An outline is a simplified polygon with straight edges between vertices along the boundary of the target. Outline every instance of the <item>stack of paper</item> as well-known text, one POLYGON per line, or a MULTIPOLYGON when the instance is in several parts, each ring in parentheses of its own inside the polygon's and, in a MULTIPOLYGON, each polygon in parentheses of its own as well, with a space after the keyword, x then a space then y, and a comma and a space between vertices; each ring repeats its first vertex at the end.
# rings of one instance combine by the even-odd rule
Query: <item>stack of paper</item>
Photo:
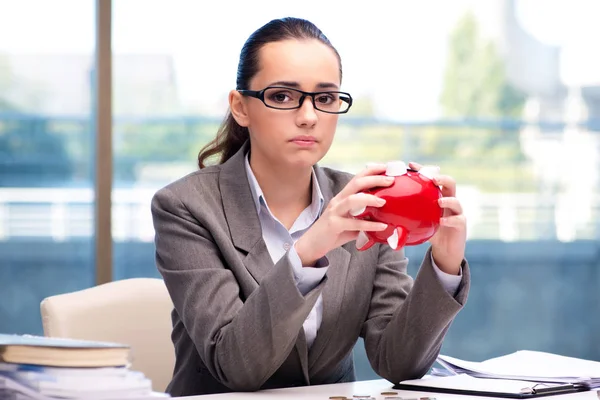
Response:
POLYGON ((71 390, 67 391, 63 390, 57 397, 51 396, 17 381, 4 375, 0 374, 0 399, 23 400, 68 400, 107 400, 111 399, 132 400, 167 400, 168 396, 167 394, 148 391, 144 391, 144 393, 136 393, 132 391, 92 391, 91 388, 84 390, 71 390))
POLYGON ((482 362, 470 362, 443 355, 438 355, 437 362, 452 374, 466 374, 473 377, 516 380, 552 383, 584 383, 591 388, 600 388, 600 362, 592 361, 536 351, 519 351, 505 356, 490 359, 482 362))
POLYGON ((25 388, 38 394, 37 399, 47 398, 86 399, 117 399, 146 398, 152 393, 151 382, 142 373, 131 370, 125 367, 115 368, 111 367, 99 368, 64 368, 0 363, 0 381, 8 388, 25 388))

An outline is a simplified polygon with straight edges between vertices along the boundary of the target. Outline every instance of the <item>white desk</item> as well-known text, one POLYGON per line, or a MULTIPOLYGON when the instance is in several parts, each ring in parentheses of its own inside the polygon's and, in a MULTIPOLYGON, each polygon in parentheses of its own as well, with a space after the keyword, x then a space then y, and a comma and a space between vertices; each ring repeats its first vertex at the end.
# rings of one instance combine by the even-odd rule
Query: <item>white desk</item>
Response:
MULTIPOLYGON (((490 397, 467 396, 461 395, 453 395, 429 392, 430 393, 393 390, 390 382, 383 380, 358 381, 357 382, 327 385, 320 385, 269 390, 257 392, 245 393, 231 393, 211 395, 184 397, 180 399, 193 400, 203 400, 272 399, 313 400, 329 400, 329 396, 345 396, 350 399, 355 395, 368 395, 373 397, 378 400, 384 400, 385 396, 381 395, 382 392, 388 392, 392 391, 398 393, 397 396, 408 399, 419 399, 423 397, 435 398, 439 400, 447 399, 452 400, 460 399, 465 400, 474 399, 494 399, 490 397)), ((599 398, 595 391, 590 391, 572 394, 543 397, 541 399, 554 400, 578 400, 583 399, 594 400, 598 400, 599 398)))

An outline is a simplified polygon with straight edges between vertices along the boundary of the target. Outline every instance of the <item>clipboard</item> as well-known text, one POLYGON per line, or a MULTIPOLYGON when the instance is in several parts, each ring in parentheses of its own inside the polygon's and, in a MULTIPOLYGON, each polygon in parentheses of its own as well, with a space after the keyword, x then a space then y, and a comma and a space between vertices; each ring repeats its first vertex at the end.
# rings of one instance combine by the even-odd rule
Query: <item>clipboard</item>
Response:
POLYGON ((492 397, 522 399, 528 399, 556 395, 574 393, 585 391, 589 391, 590 387, 584 383, 540 383, 525 381, 485 378, 476 378, 463 374, 458 375, 443 377, 434 377, 423 379, 403 381, 395 385, 393 389, 426 392, 436 392, 440 393, 492 397))

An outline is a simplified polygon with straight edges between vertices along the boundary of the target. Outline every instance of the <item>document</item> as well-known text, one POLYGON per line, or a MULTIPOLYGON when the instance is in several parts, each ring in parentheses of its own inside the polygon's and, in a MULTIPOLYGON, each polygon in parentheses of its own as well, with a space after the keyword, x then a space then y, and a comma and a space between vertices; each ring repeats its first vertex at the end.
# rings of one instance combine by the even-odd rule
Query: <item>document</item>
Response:
POLYGON ((465 374, 442 377, 433 377, 422 379, 404 381, 394 387, 397 389, 419 391, 426 391, 457 394, 511 398, 533 398, 558 394, 563 394, 572 393, 589 390, 587 386, 580 384, 548 383, 537 383, 528 381, 485 378, 477 378, 465 374))
POLYGON ((486 378, 530 381, 534 382, 559 383, 584 383, 591 388, 600 388, 600 362, 593 361, 535 351, 518 351, 514 353, 480 362, 473 362, 461 360, 453 357, 442 355, 438 356, 437 362, 452 373, 459 374, 466 374, 473 377, 486 378))

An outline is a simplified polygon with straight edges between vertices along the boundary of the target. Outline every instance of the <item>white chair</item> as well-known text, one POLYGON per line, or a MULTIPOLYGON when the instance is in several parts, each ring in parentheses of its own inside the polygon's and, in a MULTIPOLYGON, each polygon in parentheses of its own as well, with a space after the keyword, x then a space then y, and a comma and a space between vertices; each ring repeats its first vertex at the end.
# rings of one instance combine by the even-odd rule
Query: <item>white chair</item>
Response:
POLYGON ((164 283, 161 279, 145 278, 133 278, 109 283, 74 292, 49 297, 43 300, 40 305, 44 332, 45 336, 116 342, 131 345, 132 359, 132 369, 143 372, 152 382, 154 391, 164 391, 172 377, 175 357, 173 345, 170 338, 172 328, 170 316, 173 305, 164 283))

